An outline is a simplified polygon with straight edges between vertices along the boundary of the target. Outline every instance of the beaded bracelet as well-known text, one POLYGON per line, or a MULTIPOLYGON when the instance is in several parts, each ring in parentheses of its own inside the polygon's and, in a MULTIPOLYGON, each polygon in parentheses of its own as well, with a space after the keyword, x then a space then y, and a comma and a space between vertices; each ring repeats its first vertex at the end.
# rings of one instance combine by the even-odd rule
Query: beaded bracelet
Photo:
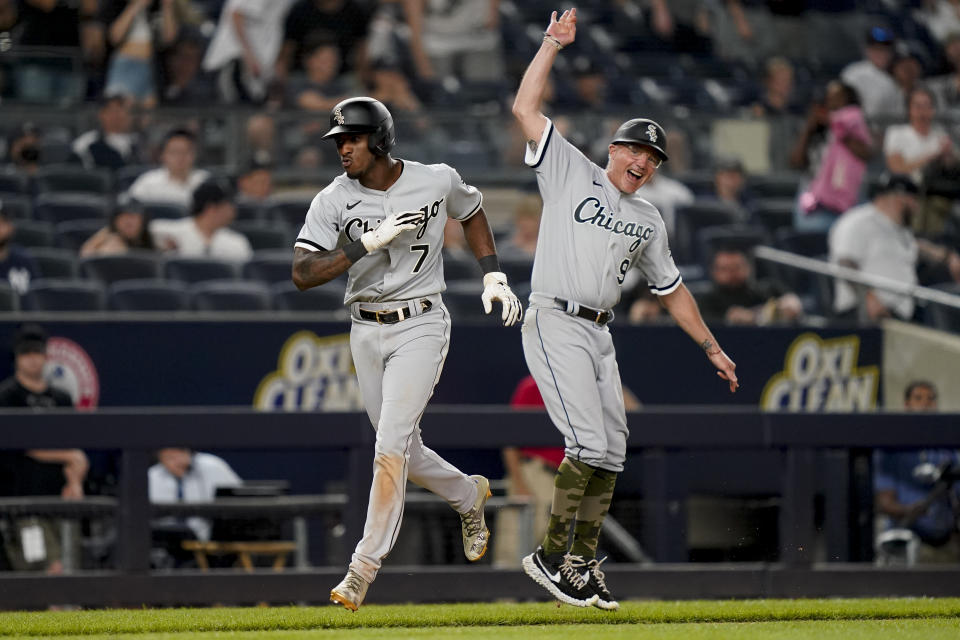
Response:
POLYGON ((558 39, 548 33, 544 32, 544 42, 548 42, 554 46, 555 46, 558 51, 564 48, 558 39))

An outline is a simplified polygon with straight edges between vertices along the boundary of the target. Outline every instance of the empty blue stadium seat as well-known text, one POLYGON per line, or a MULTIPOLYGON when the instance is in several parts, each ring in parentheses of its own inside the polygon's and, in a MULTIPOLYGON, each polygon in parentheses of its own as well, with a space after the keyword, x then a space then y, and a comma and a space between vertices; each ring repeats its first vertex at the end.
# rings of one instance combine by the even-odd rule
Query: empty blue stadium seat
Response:
POLYGON ((230 261, 208 258, 171 257, 165 261, 163 269, 164 275, 167 279, 188 283, 196 283, 205 281, 233 279, 237 277, 239 268, 238 264, 230 261))
POLYGON ((104 309, 105 295, 104 288, 101 283, 84 280, 71 280, 49 279, 44 278, 33 281, 24 301, 24 309, 34 311, 100 311, 104 309))
POLYGON ((196 284, 190 287, 191 308, 200 311, 266 311, 271 309, 271 294, 269 289, 264 283, 239 280, 229 280, 225 281, 211 281, 196 284))
POLYGON ((107 290, 107 305, 109 309, 120 311, 181 311, 189 309, 189 298, 186 286, 179 282, 149 279, 143 280, 135 279, 116 282, 110 285, 107 290))
POLYGON ((130 252, 125 254, 105 256, 94 256, 80 259, 80 272, 83 277, 109 284, 123 280, 140 279, 156 279, 161 277, 161 261, 157 254, 150 252, 130 252))

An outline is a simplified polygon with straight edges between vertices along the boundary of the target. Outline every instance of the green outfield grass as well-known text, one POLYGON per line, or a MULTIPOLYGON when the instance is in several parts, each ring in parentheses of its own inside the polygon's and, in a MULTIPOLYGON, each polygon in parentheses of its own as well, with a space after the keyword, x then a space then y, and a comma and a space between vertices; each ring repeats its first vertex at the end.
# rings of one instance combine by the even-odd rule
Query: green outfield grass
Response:
POLYGON ((137 640, 168 638, 183 640, 226 638, 264 638, 275 640, 298 638, 435 638, 552 640, 556 639, 603 640, 624 638, 749 639, 844 638, 898 638, 921 639, 960 638, 960 599, 867 599, 859 600, 772 600, 734 601, 626 602, 618 612, 604 612, 596 609, 558 608, 553 603, 366 606, 355 614, 335 606, 307 607, 183 609, 139 609, 54 612, 0 612, 0 636, 114 638, 120 633, 137 640))

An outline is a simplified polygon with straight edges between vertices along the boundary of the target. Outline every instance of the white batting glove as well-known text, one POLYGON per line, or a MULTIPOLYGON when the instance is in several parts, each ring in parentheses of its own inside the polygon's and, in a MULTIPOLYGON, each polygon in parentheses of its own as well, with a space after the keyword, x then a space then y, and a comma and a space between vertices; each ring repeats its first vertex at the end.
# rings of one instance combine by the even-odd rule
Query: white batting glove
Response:
POLYGON ((397 237, 401 232, 414 229, 424 222, 424 212, 418 210, 391 214, 379 225, 375 229, 362 234, 360 240, 369 253, 385 246, 397 237))
POLYGON ((489 272, 483 277, 484 290, 482 294, 482 300, 485 312, 489 314, 492 310, 492 301, 500 301, 502 305, 502 318, 504 326, 511 326, 522 318, 523 310, 520 301, 507 284, 507 276, 501 272, 489 272))

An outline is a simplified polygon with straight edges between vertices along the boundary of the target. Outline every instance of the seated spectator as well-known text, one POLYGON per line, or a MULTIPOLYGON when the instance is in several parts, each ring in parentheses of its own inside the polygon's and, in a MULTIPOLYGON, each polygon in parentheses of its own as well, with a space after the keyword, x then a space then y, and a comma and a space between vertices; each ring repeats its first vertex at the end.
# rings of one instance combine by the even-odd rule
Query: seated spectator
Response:
POLYGON ((609 94, 609 85, 603 69, 590 56, 582 55, 572 59, 572 84, 568 91, 561 92, 557 97, 556 106, 561 108, 573 110, 589 110, 594 113, 607 111, 610 105, 609 94))
POLYGON ((794 216, 795 229, 806 231, 827 231, 839 215, 854 205, 858 201, 867 161, 872 155, 872 136, 867 124, 855 88, 838 81, 831 81, 827 86, 825 102, 829 124, 826 145, 812 180, 806 189, 800 194, 794 216))
POLYGON ((681 182, 672 178, 661 171, 656 171, 637 193, 656 207, 659 211, 668 231, 668 235, 673 236, 676 228, 676 207, 694 203, 695 196, 691 190, 681 182))
POLYGON ((162 144, 161 157, 162 167, 148 171, 138 177, 131 185, 129 191, 131 196, 142 202, 171 202, 186 207, 190 205, 191 195, 198 185, 208 179, 209 173, 194 167, 196 156, 196 136, 188 129, 178 128, 167 133, 162 144))
POLYGON ((899 90, 889 71, 894 54, 895 37, 891 30, 882 26, 872 26, 867 33, 863 59, 852 63, 843 69, 840 76, 843 82, 852 87, 858 95, 867 119, 872 122, 879 118, 895 116, 901 102, 898 102, 899 90))
POLYGON ((272 116, 264 113, 251 115, 246 124, 246 131, 245 150, 249 157, 258 163, 267 164, 273 163, 276 156, 277 139, 276 130, 276 122, 272 116))
MULTIPOLYGON (((960 561, 960 541, 956 526, 957 514, 953 508, 960 496, 955 486, 946 491, 935 492, 933 483, 928 479, 932 471, 951 465, 954 470, 960 469, 960 456, 957 451, 945 449, 924 449, 920 450, 877 450, 874 455, 874 479, 875 503, 878 514, 884 517, 884 529, 906 528, 919 538, 916 559, 920 563, 941 562, 954 563, 960 561)), ((938 410, 938 391, 932 382, 919 380, 910 383, 905 390, 904 405, 905 411, 927 412, 938 410)))
POLYGON ((765 73, 763 83, 763 91, 758 100, 753 106, 753 112, 757 117, 769 116, 798 115, 802 113, 802 105, 798 102, 795 93, 794 70, 793 66, 787 59, 778 56, 768 59, 765 65, 765 73))
POLYGON ((32 122, 25 122, 16 128, 9 140, 8 147, 8 157, 15 170, 26 175, 35 175, 41 163, 41 155, 40 146, 42 134, 41 130, 32 122))
POLYGON ((335 34, 340 53, 340 74, 352 73, 358 78, 365 78, 368 74, 366 41, 372 14, 366 7, 366 3, 355 0, 298 0, 288 12, 284 27, 284 42, 277 60, 276 74, 282 80, 286 80, 288 73, 303 68, 303 57, 306 46, 316 32, 335 34))
POLYGON ((35 262, 28 251, 12 243, 12 239, 15 233, 15 221, 4 213, 2 199, 0 199, 0 282, 5 282, 22 297, 29 291, 31 281, 39 277, 39 271, 35 262))
POLYGON ((201 66, 205 49, 205 41, 198 30, 181 28, 181 33, 174 45, 165 52, 162 68, 161 93, 160 97, 162 104, 170 106, 206 106, 216 103, 217 97, 215 77, 202 71, 201 66))
MULTIPOLYGON (((157 504, 174 503, 204 503, 213 501, 218 487, 234 487, 242 485, 242 480, 222 458, 208 453, 194 452, 187 448, 167 447, 157 451, 157 463, 148 469, 148 493, 150 501, 157 504)), ((159 541, 177 565, 190 557, 179 544, 182 540, 192 538, 202 541, 209 541, 212 525, 211 519, 196 517, 183 519, 168 517, 154 520, 152 524, 155 541, 159 541), (178 534, 163 536, 163 532, 178 534)))
POLYGON ((139 107, 152 108, 157 104, 157 87, 154 76, 154 56, 175 42, 180 26, 184 21, 197 21, 197 17, 185 0, 167 0, 157 3, 152 0, 107 0, 102 3, 102 20, 106 24, 108 41, 113 49, 108 65, 105 94, 128 94, 139 107), (154 24, 159 28, 154 32, 154 24))
POLYGON ((79 254, 81 257, 123 254, 131 250, 151 250, 155 248, 147 225, 147 217, 142 204, 127 194, 123 194, 118 200, 118 204, 108 225, 98 231, 81 245, 79 254))
MULTIPOLYGON (((861 270, 866 273, 883 276, 912 286, 918 284, 917 263, 919 258, 934 264, 946 265, 952 278, 960 282, 960 256, 957 252, 924 240, 917 240, 910 229, 912 216, 917 211, 919 187, 909 176, 900 174, 887 174, 882 177, 872 201, 851 209, 841 217, 830 231, 828 239, 830 261, 835 264, 861 270)), ((915 305, 912 297, 878 289, 868 289, 862 300, 858 300, 856 289, 850 284, 838 279, 835 283, 834 312, 838 317, 865 319, 874 322, 890 316, 908 321, 914 318, 915 305)))
POLYGON ((244 168, 237 178, 238 197, 248 201, 261 202, 273 194, 273 164, 260 162, 253 158, 244 168))
POLYGON ((315 34, 304 47, 303 60, 304 73, 291 76, 286 85, 286 102, 289 106, 312 111, 329 111, 351 92, 347 90, 345 77, 340 76, 340 54, 335 38, 327 34, 315 34))
POLYGON ((543 205, 539 195, 532 194, 522 197, 514 208, 513 217, 513 231, 507 241, 497 248, 500 258, 533 260, 536 251, 540 222, 541 213, 543 205))
MULTIPOLYGON (((908 96, 908 123, 899 125, 891 125, 884 136, 883 149, 887 169, 892 173, 908 174, 919 186, 943 176, 949 181, 956 180, 960 162, 951 138, 943 127, 935 122, 936 108, 932 92, 925 87, 917 87, 908 96)), ((913 220, 915 230, 923 232, 938 233, 943 230, 945 220, 950 211, 950 201, 938 207, 927 197, 925 206, 913 220)))
MULTIPOLYGON (((9 450, 0 452, 0 495, 15 496, 58 495, 65 499, 75 500, 84 498, 84 483, 89 466, 88 458, 81 449, 31 449, 24 451, 9 450)), ((16 331, 13 344, 14 374, 0 383, 0 408, 29 408, 37 411, 74 406, 68 394, 51 386, 44 377, 48 334, 40 325, 25 324, 16 331)), ((49 574, 61 574, 63 570, 60 536, 56 521, 45 517, 19 517, 11 519, 2 519, 4 547, 10 564, 14 570, 42 570, 49 574)))
POLYGON ((710 267, 711 289, 696 299, 706 321, 721 321, 732 324, 761 326, 776 323, 791 323, 797 321, 803 313, 802 303, 796 294, 785 290, 782 286, 772 282, 755 280, 749 259, 742 250, 720 248, 712 258, 710 267))
POLYGON ((133 119, 131 109, 132 103, 130 97, 122 94, 106 95, 102 100, 98 113, 99 128, 83 133, 73 141, 72 152, 87 169, 102 167, 115 170, 127 165, 137 162, 137 135, 132 131, 133 119))
POLYGON ((265 101, 276 70, 275 64, 282 46, 284 20, 294 0, 274 0, 267 2, 252 0, 227 0, 221 12, 219 22, 203 61, 203 69, 218 75, 218 85, 222 99, 227 103, 248 102, 259 104, 265 101))
POLYGON ((899 51, 891 64, 890 73, 896 83, 900 99, 899 103, 900 107, 895 109, 891 105, 890 115, 899 119, 907 118, 909 101, 913 91, 923 86, 924 70, 922 63, 915 53, 908 47, 904 46, 902 52, 899 51))
POLYGON ((191 216, 186 218, 173 220, 154 220, 148 225, 155 245, 162 250, 171 252, 180 257, 206 257, 238 261, 245 261, 251 257, 252 249, 246 237, 228 227, 237 216, 232 191, 222 181, 211 179, 199 185, 193 194, 191 216))
POLYGON ((715 162, 713 188, 712 193, 705 194, 706 199, 712 198, 726 205, 732 210, 737 212, 742 220, 747 220, 753 208, 753 200, 746 185, 746 175, 742 162, 736 157, 720 157, 715 162))

